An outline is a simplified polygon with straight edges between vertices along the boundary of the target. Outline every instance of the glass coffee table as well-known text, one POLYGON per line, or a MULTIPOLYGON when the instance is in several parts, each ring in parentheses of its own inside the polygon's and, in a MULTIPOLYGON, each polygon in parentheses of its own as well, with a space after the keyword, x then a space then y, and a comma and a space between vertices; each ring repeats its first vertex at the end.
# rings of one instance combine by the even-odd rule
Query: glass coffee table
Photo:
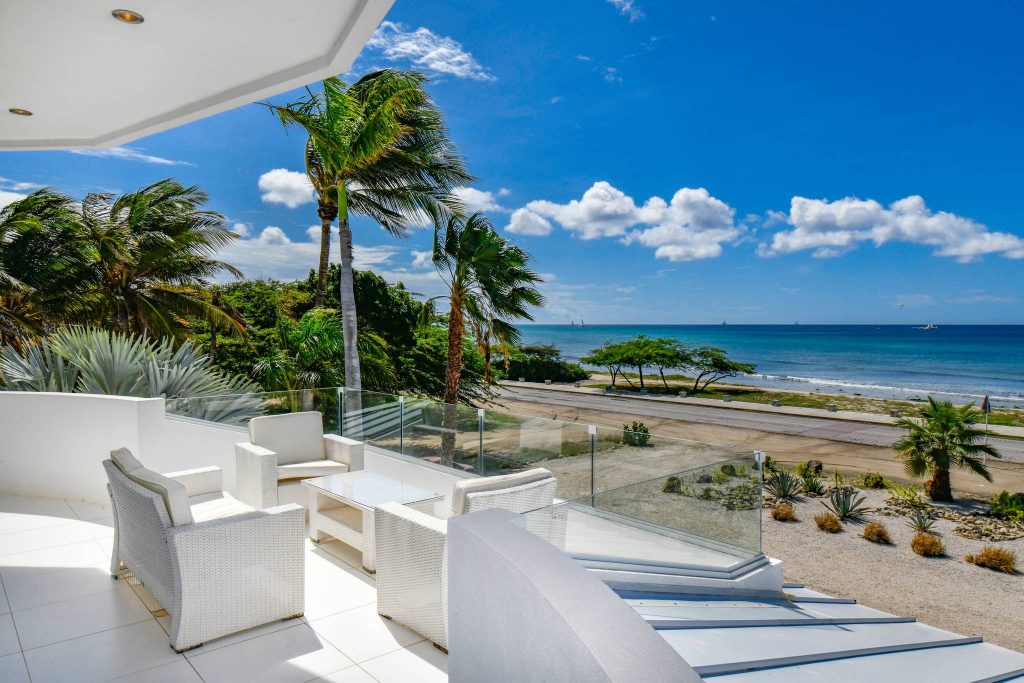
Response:
POLYGON ((353 472, 303 480, 302 484, 310 489, 309 517, 310 539, 317 543, 330 536, 362 552, 363 569, 375 573, 375 552, 374 507, 387 502, 397 502, 428 513, 432 512, 434 502, 444 496, 428 489, 370 471, 361 470, 353 472))

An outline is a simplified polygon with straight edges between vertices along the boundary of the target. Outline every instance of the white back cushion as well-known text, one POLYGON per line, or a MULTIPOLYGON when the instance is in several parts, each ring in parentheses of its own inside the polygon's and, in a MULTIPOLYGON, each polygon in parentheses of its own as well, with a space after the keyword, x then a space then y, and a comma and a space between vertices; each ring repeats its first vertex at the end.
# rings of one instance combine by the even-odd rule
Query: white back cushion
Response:
POLYGON ((466 505, 466 496, 471 493, 500 490, 527 484, 554 477, 550 472, 542 467, 512 474, 488 477, 483 477, 461 480, 454 485, 452 496, 452 516, 464 514, 466 505))
POLYGON ((162 499, 171 522, 172 526, 179 526, 193 522, 187 490, 184 484, 147 469, 126 449, 122 448, 116 451, 111 452, 111 460, 128 478, 143 487, 159 495, 162 499))
POLYGON ((316 411, 310 411, 253 418, 249 423, 250 442, 278 454, 277 465, 283 465, 324 459, 323 428, 323 415, 316 411))

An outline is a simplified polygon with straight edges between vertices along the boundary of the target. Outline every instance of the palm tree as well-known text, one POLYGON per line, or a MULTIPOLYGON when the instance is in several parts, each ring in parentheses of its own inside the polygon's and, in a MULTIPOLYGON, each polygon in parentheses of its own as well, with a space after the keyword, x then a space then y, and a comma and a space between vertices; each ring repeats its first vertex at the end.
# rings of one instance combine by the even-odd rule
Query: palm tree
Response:
POLYGON ((984 455, 1001 457, 995 448, 982 442, 986 432, 974 426, 980 413, 973 408, 973 403, 958 407, 947 401, 940 402, 929 396, 928 405, 921 410, 922 421, 902 417, 897 423, 897 427, 907 430, 906 434, 899 438, 894 445, 897 455, 903 462, 908 476, 920 478, 930 474, 932 478, 925 482, 925 489, 930 498, 937 501, 948 501, 953 499, 950 482, 950 469, 954 467, 971 471, 991 482, 992 476, 982 459, 984 455))
POLYGON ((323 81, 321 94, 310 91, 298 101, 281 106, 268 105, 278 116, 285 127, 300 126, 308 136, 305 155, 307 174, 319 194, 318 211, 321 215, 321 255, 318 289, 326 285, 325 241, 329 244, 330 219, 336 204, 339 230, 341 278, 339 288, 344 338, 345 386, 358 392, 361 388, 357 322, 353 288, 351 213, 369 216, 395 237, 407 237, 410 226, 424 219, 436 221, 461 211, 461 206, 451 195, 451 190, 472 180, 450 139, 441 114, 424 90, 425 77, 419 73, 389 69, 368 73, 350 86, 335 77, 323 81))
POLYGON ((450 465, 454 451, 456 411, 462 367, 462 359, 466 320, 498 322, 507 335, 512 325, 506 320, 520 318, 532 321, 529 307, 543 305, 543 297, 533 286, 542 279, 528 267, 529 255, 497 233, 487 218, 478 212, 465 219, 453 216, 435 230, 432 260, 448 291, 445 298, 449 299, 447 358, 444 401, 447 405, 444 414, 445 428, 442 439, 442 457, 450 465))
POLYGON ((225 228, 223 215, 199 208, 208 201, 208 195, 196 186, 186 187, 172 179, 166 179, 120 197, 105 193, 88 194, 81 203, 80 218, 85 236, 93 252, 92 276, 85 286, 91 288, 96 320, 112 325, 121 332, 181 338, 188 327, 187 318, 206 318, 214 325, 232 328, 240 334, 246 333, 240 317, 209 301, 200 291, 222 270, 241 277, 236 268, 215 258, 216 252, 238 237, 225 228))

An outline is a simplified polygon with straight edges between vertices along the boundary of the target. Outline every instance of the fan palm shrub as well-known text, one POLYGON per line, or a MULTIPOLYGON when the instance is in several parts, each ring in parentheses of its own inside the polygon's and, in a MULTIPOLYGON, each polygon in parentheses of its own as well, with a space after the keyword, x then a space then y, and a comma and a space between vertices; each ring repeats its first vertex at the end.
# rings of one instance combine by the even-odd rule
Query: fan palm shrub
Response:
POLYGON ((321 244, 316 301, 323 303, 326 282, 331 220, 338 219, 341 276, 339 290, 343 321, 345 385, 354 390, 361 389, 357 318, 354 300, 352 231, 349 221, 351 213, 369 216, 395 237, 407 237, 411 226, 461 212, 461 205, 451 194, 455 188, 472 180, 448 135, 442 115, 424 89, 425 76, 414 72, 386 69, 366 74, 350 86, 337 78, 324 79, 319 94, 308 89, 305 96, 294 102, 280 106, 267 104, 286 128, 297 127, 306 132, 305 166, 318 198, 318 212, 321 222, 321 244))
POLYGON ((544 298, 534 286, 542 280, 529 266, 530 256, 499 234, 486 217, 478 212, 464 219, 455 215, 435 228, 432 261, 447 290, 447 294, 430 300, 431 305, 436 299, 447 298, 449 302, 447 360, 444 402, 452 407, 445 409, 446 430, 443 435, 442 450, 445 460, 450 460, 454 449, 456 409, 462 366, 462 356, 467 320, 500 319, 509 327, 514 319, 532 320, 531 307, 542 306, 544 298))
POLYGON ((983 461, 983 456, 1001 457, 997 449, 983 441, 985 432, 975 426, 980 414, 971 403, 958 407, 947 401, 940 402, 929 396, 928 405, 921 410, 921 421, 904 417, 895 424, 907 432, 893 444, 897 455, 903 462, 907 475, 916 478, 931 477, 925 484, 925 492, 933 501, 948 501, 953 499, 950 480, 950 470, 954 467, 971 471, 991 482, 993 477, 983 461))
POLYGON ((176 412, 200 419, 237 424, 260 413, 260 398, 253 395, 259 388, 245 378, 227 376, 212 368, 207 357, 187 341, 176 347, 169 338, 158 341, 137 335, 74 326, 60 329, 41 341, 28 343, 20 350, 8 345, 0 348, 0 383, 7 391, 48 391, 144 397, 165 397, 175 401, 176 412), (217 400, 203 400, 206 396, 217 400))

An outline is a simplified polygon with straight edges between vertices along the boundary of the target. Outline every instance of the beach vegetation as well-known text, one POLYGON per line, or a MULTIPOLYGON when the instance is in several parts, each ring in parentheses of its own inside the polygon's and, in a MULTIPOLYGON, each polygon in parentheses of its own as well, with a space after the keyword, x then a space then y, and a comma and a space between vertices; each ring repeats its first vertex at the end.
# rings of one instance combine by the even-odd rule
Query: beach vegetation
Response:
POLYGON ((678 476, 674 475, 668 477, 662 487, 662 492, 669 493, 682 493, 682 479, 678 476))
POLYGON ((720 470, 713 472, 712 477, 714 484, 724 484, 728 482, 730 478, 728 474, 720 470))
POLYGON ((651 436, 650 432, 646 425, 642 422, 634 420, 630 425, 623 425, 623 441, 625 445, 637 447, 648 447, 651 436))
POLYGON ((362 389, 357 339, 358 329, 353 280, 353 237, 349 219, 352 214, 368 216, 394 237, 406 237, 417 221, 425 217, 437 224, 464 211, 451 192, 473 180, 450 139, 440 110, 434 105, 425 88, 426 77, 414 72, 388 69, 369 72, 351 86, 337 78, 324 79, 320 93, 308 89, 302 98, 284 105, 265 104, 278 117, 285 128, 299 128, 308 136, 304 149, 305 170, 318 196, 318 215, 321 226, 321 244, 315 301, 324 302, 327 277, 327 252, 330 242, 331 221, 337 216, 340 258, 340 290, 345 366, 345 386, 354 390, 362 389))
POLYGON ((884 524, 877 522, 870 522, 865 525, 862 531, 862 537, 871 542, 881 544, 891 544, 891 539, 888 531, 884 524))
POLYGON ((777 500, 784 501, 790 500, 798 496, 801 491, 801 480, 786 470, 780 470, 772 473, 765 481, 764 486, 771 496, 777 500))
POLYGON ((763 461, 762 466, 762 470, 763 474, 769 474, 777 471, 780 469, 778 466, 776 461, 770 456, 766 455, 763 461))
POLYGON ((866 498, 857 494, 855 490, 848 488, 837 488, 832 491, 827 502, 821 503, 844 523, 863 521, 869 509, 864 506, 866 498))
POLYGON ((941 535, 934 531, 933 532, 935 521, 928 512, 922 509, 916 509, 908 517, 906 523, 908 527, 917 533, 931 533, 937 535, 941 535))
POLYGON ((1024 493, 1020 493, 1010 494, 1004 490, 991 499, 991 512, 992 516, 1005 521, 1024 523, 1024 493))
POLYGON ((744 476, 739 472, 734 464, 730 463, 725 463, 720 466, 719 471, 728 477, 744 476))
POLYGON ((903 485, 894 482, 890 482, 887 488, 889 495, 887 499, 898 506, 917 508, 921 508, 925 506, 920 494, 920 487, 913 484, 903 485))
POLYGON ((809 475, 816 476, 820 476, 823 472, 823 463, 818 460, 808 460, 796 464, 796 471, 799 476, 804 477, 809 475))
POLYGON ((869 472, 862 475, 859 482, 859 486, 862 488, 871 489, 883 489, 888 488, 889 483, 880 472, 869 472))
POLYGON ((911 540, 910 546, 915 553, 923 557, 942 557, 945 553, 945 549, 943 543, 937 536, 927 533, 916 533, 911 540))
POLYGON ((995 546, 986 546, 976 553, 965 555, 964 560, 969 563, 992 570, 1010 574, 1016 573, 1016 555, 1013 551, 995 546))
POLYGON ((580 365, 569 361, 563 358, 559 349, 552 345, 525 345, 511 347, 498 354, 495 360, 503 376, 510 379, 517 379, 521 377, 530 382, 541 382, 548 380, 555 382, 574 382, 589 379, 590 373, 580 365))
POLYGON ((796 515, 795 508, 791 503, 785 502, 781 502, 772 507, 771 512, 772 519, 782 522, 794 522, 799 521, 796 515))
POLYGON ((756 369, 754 364, 732 360, 723 349, 711 346, 701 346, 690 351, 688 367, 694 375, 693 392, 704 391, 710 385, 723 379, 744 374, 752 374, 756 369))
POLYGON ((838 533, 842 530, 842 523, 838 516, 830 512, 824 512, 815 516, 814 520, 817 527, 822 531, 833 534, 838 533))
POLYGON ((973 407, 973 402, 959 407, 948 401, 938 401, 929 396, 928 403, 921 411, 921 419, 902 418, 895 424, 907 432, 893 444, 897 455, 903 461, 906 475, 916 478, 931 477, 925 483, 925 492, 934 501, 949 501, 953 499, 949 471, 954 467, 972 472, 991 482, 992 476, 983 460, 984 456, 1001 457, 996 448, 984 442, 985 431, 976 427, 980 412, 973 407))

